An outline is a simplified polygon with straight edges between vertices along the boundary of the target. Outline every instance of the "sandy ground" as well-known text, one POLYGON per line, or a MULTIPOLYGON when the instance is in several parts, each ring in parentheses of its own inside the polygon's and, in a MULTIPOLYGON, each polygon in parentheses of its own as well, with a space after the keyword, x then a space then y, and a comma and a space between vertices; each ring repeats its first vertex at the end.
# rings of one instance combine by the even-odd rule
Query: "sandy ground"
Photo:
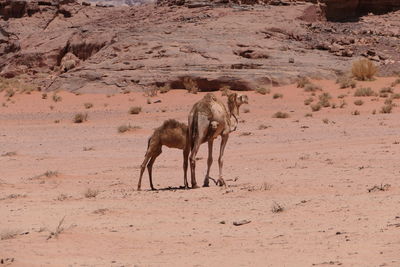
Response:
MULTIPOLYGON (((166 148, 154 165, 155 187, 166 190, 150 191, 146 173, 141 192, 135 190, 148 138, 153 129, 170 117, 186 122, 190 107, 205 94, 192 95, 180 89, 150 98, 163 102, 146 104, 147 97, 140 93, 121 94, 112 96, 88 94, 78 95, 61 92, 62 101, 54 102, 50 93, 46 100, 38 93, 14 95, 9 102, 1 93, 0 101, 7 106, 0 106, 0 232, 0 263, 16 266, 320 266, 331 265, 354 266, 400 266, 400 248, 400 189, 398 158, 400 152, 399 107, 394 107, 392 114, 379 114, 386 98, 372 97, 353 97, 355 89, 341 89, 332 81, 315 81, 333 96, 332 102, 341 103, 337 96, 345 94, 346 108, 326 108, 314 113, 302 102, 312 94, 292 85, 276 88, 266 95, 249 92, 250 104, 242 107, 241 117, 243 121, 229 139, 226 151, 224 171, 227 188, 214 186, 192 190, 179 190, 183 183, 181 151, 166 148), (78 112, 88 112, 88 122, 73 124, 72 117, 78 112), (116 130, 119 125, 128 124, 142 128, 122 134, 116 130), (128 108, 138 105, 144 109, 139 115, 128 114, 128 108), (276 111, 288 112, 290 119, 271 118, 276 111), (368 191, 372 186, 390 184, 388 190, 368 191), (98 196, 91 198, 84 197, 87 189, 98 190, 98 196), (234 226, 232 222, 249 219, 249 224, 234 226), (275 203, 283 207, 283 212, 272 212, 275 203), (63 218, 60 235, 52 235, 63 218), (352 102, 361 98, 365 103, 358 107, 352 102), (84 103, 93 103, 93 109, 84 109, 84 103), (272 99, 275 93, 282 93, 284 98, 272 99), (361 115, 351 115, 357 109, 361 115), (313 117, 305 117, 305 113, 312 113, 313 117)), ((198 155, 198 181, 201 185, 205 171, 207 146, 203 145, 198 155)), ((358 83, 357 87, 368 86, 377 91, 391 84, 396 78, 381 78, 373 82, 358 83)), ((215 160, 211 176, 217 177, 217 164, 215 160)), ((213 151, 217 159, 219 141, 213 151)), ((396 85, 395 92, 400 94, 400 86, 396 85)))

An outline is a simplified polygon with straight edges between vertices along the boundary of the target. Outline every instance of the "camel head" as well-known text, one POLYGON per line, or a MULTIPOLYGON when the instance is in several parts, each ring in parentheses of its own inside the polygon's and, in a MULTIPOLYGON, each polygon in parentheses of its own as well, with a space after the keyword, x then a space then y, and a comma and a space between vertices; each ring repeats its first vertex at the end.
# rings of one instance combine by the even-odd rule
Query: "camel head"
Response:
POLYGON ((233 94, 228 95, 228 106, 230 115, 231 123, 231 132, 236 130, 239 120, 239 109, 242 104, 248 104, 248 96, 244 94, 231 93, 233 94))

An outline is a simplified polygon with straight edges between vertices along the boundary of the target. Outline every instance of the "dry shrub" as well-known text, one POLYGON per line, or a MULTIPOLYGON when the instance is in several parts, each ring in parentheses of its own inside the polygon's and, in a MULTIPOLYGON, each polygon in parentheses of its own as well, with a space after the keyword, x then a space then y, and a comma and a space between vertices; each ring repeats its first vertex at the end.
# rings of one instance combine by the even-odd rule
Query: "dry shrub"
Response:
POLYGON ((40 98, 45 99, 47 99, 47 95, 48 97, 47 93, 42 93, 42 97, 40 98))
POLYGON ((394 105, 393 102, 394 101, 390 98, 387 98, 384 103, 384 104, 388 105, 391 104, 389 105, 394 105))
POLYGON ((93 107, 93 104, 91 103, 84 103, 84 107, 87 109, 89 109, 93 107))
POLYGON ((320 110, 321 109, 321 105, 318 103, 316 104, 314 104, 310 106, 312 111, 315 112, 320 110))
POLYGON ((246 108, 244 108, 243 111, 243 113, 250 113, 250 109, 246 108))
POLYGON ((276 112, 275 115, 274 113, 272 117, 275 118, 288 118, 290 117, 288 113, 282 112, 278 111, 280 112, 276 112))
POLYGON ((311 97, 308 98, 304 100, 304 105, 309 105, 315 100, 311 97))
POLYGON ((139 114, 141 112, 142 108, 139 106, 134 106, 129 109, 129 114, 139 114))
POLYGON ((339 84, 341 89, 350 88, 354 88, 356 87, 356 83, 352 78, 347 75, 342 75, 337 78, 336 83, 339 84))
POLYGON ((320 91, 322 90, 321 86, 313 84, 314 83, 309 83, 304 87, 304 91, 307 92, 313 92, 320 91))
POLYGON ((350 113, 353 115, 360 115, 360 111, 356 110, 355 110, 350 113))
POLYGON ((280 204, 274 201, 272 205, 271 210, 274 213, 279 213, 284 211, 284 207, 280 204))
POLYGON ((258 87, 254 90, 258 93, 264 95, 268 94, 272 91, 268 88, 262 87, 258 87))
POLYGON ((381 89, 380 92, 381 93, 393 93, 393 88, 391 87, 385 87, 381 89))
POLYGON ((170 84, 166 84, 163 86, 159 87, 158 91, 162 94, 169 92, 171 89, 170 84))
POLYGON ((88 117, 88 114, 86 113, 76 113, 73 119, 74 124, 75 123, 82 123, 86 121, 87 121, 88 117))
POLYGON ((55 93, 54 93, 52 97, 52 99, 54 102, 58 102, 62 101, 62 97, 58 95, 55 93))
POLYGON ((309 79, 306 77, 300 77, 297 82, 297 87, 300 88, 304 88, 306 85, 311 83, 309 79))
POLYGON ((124 125, 126 124, 119 126, 118 128, 118 132, 120 133, 124 133, 128 131, 131 131, 136 130, 142 128, 139 126, 132 126, 128 124, 129 125, 124 125))
POLYGON ((59 234, 60 234, 66 229, 63 226, 64 221, 65 217, 65 215, 59 222, 55 230, 56 231, 51 232, 47 238, 47 240, 51 239, 52 238, 58 238, 59 234))
POLYGON ((393 104, 387 104, 385 105, 381 108, 380 113, 385 114, 391 113, 392 112, 393 104))
POLYGON ((355 100, 354 103, 356 105, 360 106, 364 104, 364 103, 360 98, 359 100, 355 100))
POLYGON ((394 87, 399 84, 400 84, 400 78, 398 78, 390 85, 393 87, 394 87))
POLYGON ((329 123, 329 119, 325 118, 321 121, 323 121, 323 123, 328 124, 329 123))
POLYGON ((17 78, 6 78, 0 77, 0 92, 4 91, 5 90, 6 92, 11 89, 13 91, 13 95, 17 92, 21 93, 25 93, 29 94, 33 91, 38 90, 36 89, 38 88, 31 84, 26 83, 23 81, 17 78))
POLYGON ((87 198, 94 198, 99 194, 99 190, 95 190, 95 189, 88 188, 84 193, 84 196, 87 198))
POLYGON ((342 99, 347 96, 346 94, 342 94, 338 96, 338 99, 342 99))
POLYGON ((283 98, 283 94, 277 93, 276 93, 273 95, 273 99, 283 98))
POLYGON ((0 233, 0 240, 6 240, 15 238, 19 233, 21 231, 15 230, 11 230, 7 229, 9 230, 5 230, 0 233))
POLYGON ((313 117, 312 113, 307 113, 306 112, 305 117, 313 117))
POLYGON ((10 151, 12 152, 7 152, 0 155, 3 157, 10 157, 15 156, 18 154, 14 151, 10 151))
POLYGON ((400 94, 398 93, 392 95, 392 99, 400 99, 400 94))
POLYGON ((376 96, 376 92, 374 91, 369 87, 367 88, 359 88, 355 91, 354 96, 359 97, 365 97, 372 96, 376 96))
POLYGON ((343 100, 340 105, 339 107, 342 109, 346 107, 347 105, 347 103, 343 100))
POLYGON ((15 91, 11 88, 10 88, 6 90, 5 97, 8 98, 13 97, 15 95, 15 91))
POLYGON ((184 77, 183 80, 183 84, 186 90, 188 90, 190 93, 197 94, 198 90, 198 86, 196 81, 190 77, 184 77))
POLYGON ((353 62, 352 69, 352 73, 355 78, 362 81, 372 80, 377 71, 377 69, 373 62, 370 60, 365 58, 357 61, 353 62))
POLYGON ((271 127, 271 126, 263 124, 259 125, 258 129, 261 130, 267 129, 271 127))
POLYGON ((330 94, 326 92, 322 94, 319 97, 319 101, 318 103, 323 107, 329 107, 330 105, 329 99, 330 100, 332 98, 330 94))

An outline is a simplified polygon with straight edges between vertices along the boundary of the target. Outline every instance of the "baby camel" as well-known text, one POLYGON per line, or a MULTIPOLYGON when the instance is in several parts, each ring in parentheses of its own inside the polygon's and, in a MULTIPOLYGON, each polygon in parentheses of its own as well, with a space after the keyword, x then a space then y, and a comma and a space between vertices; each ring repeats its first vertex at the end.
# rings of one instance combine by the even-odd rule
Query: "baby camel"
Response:
POLYGON ((235 93, 228 95, 228 111, 223 103, 212 93, 208 93, 199 101, 195 103, 189 115, 188 122, 189 122, 188 129, 188 146, 190 150, 190 156, 191 178, 192 188, 198 188, 195 176, 196 159, 196 155, 201 144, 208 142, 208 151, 207 170, 203 186, 205 187, 209 186, 210 170, 213 161, 212 154, 214 139, 221 135, 221 140, 220 153, 218 161, 219 165, 219 177, 216 183, 221 186, 225 185, 222 174, 223 160, 223 156, 230 132, 235 131, 238 123, 239 107, 244 103, 248 103, 248 97, 245 95, 239 95, 235 93))
POLYGON ((187 177, 188 157, 189 151, 186 145, 187 135, 187 130, 188 128, 186 124, 177 121, 173 119, 164 121, 162 126, 158 127, 151 136, 148 141, 148 145, 144 160, 141 166, 140 176, 138 184, 137 190, 141 190, 141 182, 144 171, 147 165, 148 170, 151 189, 155 191, 152 181, 152 167, 156 158, 162 153, 162 146, 164 145, 170 148, 175 148, 182 149, 183 151, 184 162, 183 166, 184 172, 184 182, 185 188, 188 188, 187 177))

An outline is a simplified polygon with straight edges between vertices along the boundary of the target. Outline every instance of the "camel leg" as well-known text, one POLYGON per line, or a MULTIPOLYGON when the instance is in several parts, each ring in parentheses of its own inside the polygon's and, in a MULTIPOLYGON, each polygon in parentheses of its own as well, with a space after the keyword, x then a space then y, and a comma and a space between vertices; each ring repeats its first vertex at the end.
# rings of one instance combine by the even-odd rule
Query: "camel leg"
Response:
POLYGON ((190 162, 191 174, 191 179, 192 189, 199 188, 199 187, 197 184, 195 176, 196 158, 196 156, 200 146, 200 141, 198 140, 200 139, 196 140, 192 150, 190 154, 190 159, 189 157, 190 162))
POLYGON ((230 135, 222 135, 220 150, 220 153, 218 161, 219 165, 219 177, 218 182, 220 186, 226 186, 225 182, 223 178, 222 170, 223 166, 223 156, 224 152, 229 136, 230 135))
POLYGON ((151 158, 148 164, 147 163, 147 167, 149 175, 150 186, 152 190, 155 190, 154 185, 153 187, 152 176, 152 167, 154 163, 154 162, 159 155, 161 154, 161 150, 159 151, 157 151, 151 158))
POLYGON ((184 148, 183 155, 183 162, 184 178, 184 185, 185 189, 187 189, 189 188, 187 178, 188 161, 189 153, 189 146, 187 146, 184 148))
POLYGON ((208 187, 209 185, 209 178, 210 170, 213 160, 212 156, 213 150, 213 139, 212 139, 208 141, 208 153, 207 168, 207 172, 204 181, 203 187, 208 187))
POLYGON ((142 190, 141 189, 141 183, 143 174, 147 164, 151 157, 148 152, 147 154, 146 152, 145 158, 141 165, 140 177, 139 180, 137 188, 138 191, 142 190))

